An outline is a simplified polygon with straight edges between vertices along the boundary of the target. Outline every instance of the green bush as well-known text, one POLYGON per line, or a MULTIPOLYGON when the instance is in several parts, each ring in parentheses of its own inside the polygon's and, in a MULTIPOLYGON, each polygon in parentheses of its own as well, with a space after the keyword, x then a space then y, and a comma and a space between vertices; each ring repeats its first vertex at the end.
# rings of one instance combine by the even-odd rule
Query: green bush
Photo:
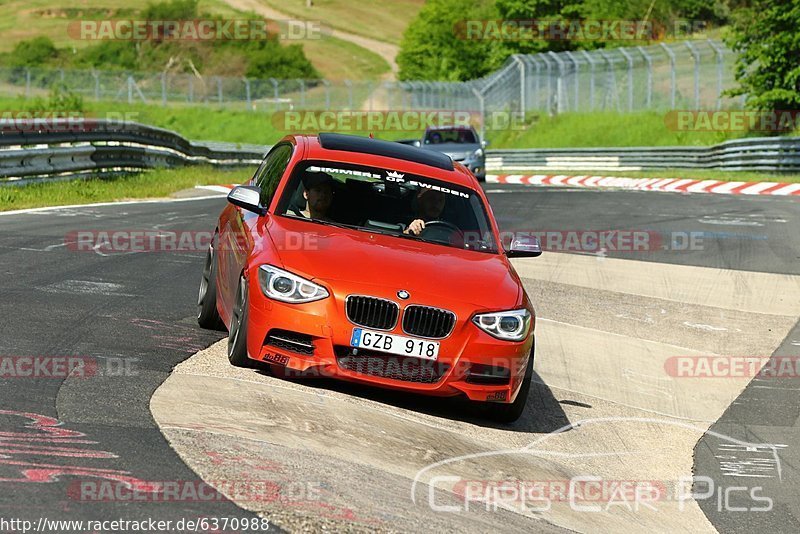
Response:
POLYGON ((49 37, 44 36, 40 36, 29 40, 21 41, 16 45, 9 57, 8 65, 16 67, 19 66, 23 67, 38 66, 45 65, 58 57, 59 53, 53 42, 49 37))
POLYGON ((149 20, 189 20, 197 18, 198 14, 198 0, 171 0, 168 2, 152 3, 148 3, 147 7, 141 13, 142 18, 149 20))
POLYGON ((276 41, 260 41, 254 42, 244 51, 248 61, 246 76, 256 78, 268 78, 287 79, 302 78, 306 79, 319 78, 319 74, 305 55, 301 46, 296 44, 281 47, 276 41))
POLYGON ((46 100, 41 97, 36 97, 25 102, 25 108, 29 111, 35 113, 74 112, 81 112, 85 111, 84 102, 81 95, 71 92, 67 87, 60 83, 56 83, 52 87, 46 100))
POLYGON ((111 67, 120 69, 135 70, 138 65, 138 56, 135 44, 129 41, 115 40, 103 41, 95 45, 86 48, 80 51, 75 59, 75 65, 80 67, 107 68, 111 67))
POLYGON ((49 94, 48 101, 49 109, 55 111, 84 111, 84 105, 82 96, 72 92, 64 85, 59 83, 53 86, 49 94))

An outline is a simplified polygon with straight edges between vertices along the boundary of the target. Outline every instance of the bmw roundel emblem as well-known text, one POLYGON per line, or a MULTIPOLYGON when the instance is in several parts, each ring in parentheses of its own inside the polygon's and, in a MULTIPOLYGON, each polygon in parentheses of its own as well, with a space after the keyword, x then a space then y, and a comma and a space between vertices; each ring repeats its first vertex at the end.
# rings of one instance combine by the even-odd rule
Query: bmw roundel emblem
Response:
POLYGON ((397 292, 398 299, 399 298, 404 300, 409 298, 410 296, 409 292, 405 290, 401 290, 397 292))

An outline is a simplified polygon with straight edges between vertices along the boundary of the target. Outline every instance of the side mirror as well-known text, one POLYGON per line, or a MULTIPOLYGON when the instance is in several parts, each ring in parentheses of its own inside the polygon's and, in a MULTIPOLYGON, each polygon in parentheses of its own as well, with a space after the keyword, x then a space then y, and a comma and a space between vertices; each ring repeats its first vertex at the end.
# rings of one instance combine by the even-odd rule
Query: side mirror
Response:
POLYGON ((522 236, 520 237, 515 237, 506 253, 507 257, 539 257, 542 253, 541 245, 538 238, 534 236, 522 236))
POLYGON ((231 190, 227 197, 228 202, 243 209, 262 215, 266 215, 266 208, 260 205, 261 189, 256 186, 238 186, 231 190))
POLYGON ((490 143, 489 142, 489 141, 484 139, 484 140, 481 141, 481 147, 485 149, 490 143))

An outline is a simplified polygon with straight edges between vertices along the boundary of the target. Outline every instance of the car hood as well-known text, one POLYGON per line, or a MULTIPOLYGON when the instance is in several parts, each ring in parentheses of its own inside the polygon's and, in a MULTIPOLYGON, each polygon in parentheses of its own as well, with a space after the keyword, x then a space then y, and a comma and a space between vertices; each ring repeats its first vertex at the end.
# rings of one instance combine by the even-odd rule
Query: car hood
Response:
POLYGON ((299 275, 335 286, 338 280, 350 288, 354 285, 375 287, 376 295, 394 295, 400 288, 410 291, 416 300, 427 296, 468 303, 478 308, 495 309, 517 305, 521 300, 521 283, 505 257, 497 254, 483 253, 404 239, 385 235, 340 228, 284 217, 269 217, 268 229, 271 240, 284 268, 299 275))

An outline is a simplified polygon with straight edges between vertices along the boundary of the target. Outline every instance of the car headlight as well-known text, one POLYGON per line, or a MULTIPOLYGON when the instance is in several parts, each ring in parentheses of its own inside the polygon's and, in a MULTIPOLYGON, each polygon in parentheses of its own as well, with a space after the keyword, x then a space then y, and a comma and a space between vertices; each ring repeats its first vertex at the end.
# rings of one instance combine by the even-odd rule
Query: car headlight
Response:
POLYGON ((259 282, 263 293, 268 297, 279 301, 291 303, 305 303, 329 297, 328 291, 323 287, 310 281, 286 271, 267 264, 259 266, 259 282))
POLYGON ((484 152, 482 148, 478 148, 473 154, 474 157, 479 159, 483 157, 484 156, 484 152))
POLYGON ((531 318, 530 312, 526 309, 519 309, 517 310, 478 314, 473 317, 473 323, 486 332, 496 338, 509 341, 521 341, 527 336, 530 330, 531 318))

